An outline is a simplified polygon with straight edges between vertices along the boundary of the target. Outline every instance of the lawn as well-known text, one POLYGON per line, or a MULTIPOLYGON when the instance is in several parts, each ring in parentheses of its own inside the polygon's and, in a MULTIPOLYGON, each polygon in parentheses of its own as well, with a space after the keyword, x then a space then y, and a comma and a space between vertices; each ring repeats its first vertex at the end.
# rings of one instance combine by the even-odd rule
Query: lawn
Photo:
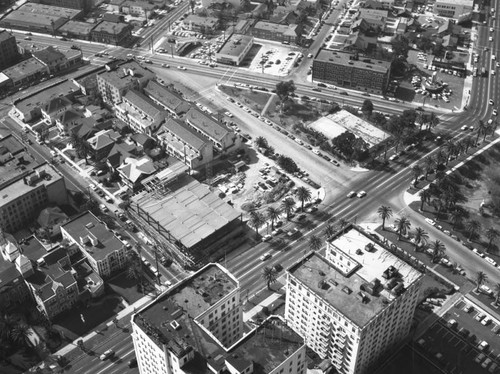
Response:
POLYGON ((54 324, 57 329, 64 332, 65 337, 71 340, 74 340, 88 333, 104 322, 114 317, 118 312, 124 308, 121 302, 121 297, 113 293, 109 293, 97 300, 90 300, 88 307, 78 307, 69 312, 64 314, 64 316, 57 320, 54 324))
POLYGON ((126 271, 125 271, 110 279, 107 283, 114 292, 122 297, 126 300, 128 304, 132 304, 144 296, 142 292, 138 291, 138 287, 137 282, 135 279, 128 278, 126 271))
POLYGON ((222 86, 222 85, 218 88, 225 94, 232 97, 236 100, 255 111, 260 113, 263 109, 273 94, 260 91, 256 91, 251 89, 244 89, 236 87, 228 86, 222 86))

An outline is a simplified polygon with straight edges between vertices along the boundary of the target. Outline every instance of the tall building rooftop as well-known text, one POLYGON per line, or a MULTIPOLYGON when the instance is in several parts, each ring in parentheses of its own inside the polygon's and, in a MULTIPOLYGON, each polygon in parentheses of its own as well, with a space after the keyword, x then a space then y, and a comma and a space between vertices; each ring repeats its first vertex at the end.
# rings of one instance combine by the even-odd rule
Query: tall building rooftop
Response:
POLYGON ((99 221, 92 213, 88 211, 60 227, 63 229, 76 241, 84 246, 88 253, 90 253, 95 260, 99 261, 103 259, 111 253, 119 249, 125 245, 122 242, 114 236, 113 232, 109 231, 102 222, 99 221))
POLYGON ((222 141, 226 137, 229 132, 227 128, 222 125, 211 116, 208 115, 201 111, 196 108, 192 107, 187 113, 185 117, 186 121, 189 121, 189 123, 200 131, 204 133, 218 141, 222 141))
POLYGON ((48 164, 43 164, 35 168, 34 168, 32 172, 27 174, 22 178, 12 181, 12 183, 6 185, 0 192, 0 206, 7 204, 21 196, 27 193, 31 190, 41 185, 47 186, 59 181, 63 178, 48 164))
POLYGON ((355 55, 351 53, 331 50, 325 49, 321 49, 316 56, 315 61, 338 64, 336 65, 350 66, 354 68, 378 72, 381 73, 386 73, 390 70, 391 62, 362 57, 355 59, 355 55))
POLYGON ((97 76, 105 80, 114 86, 120 89, 130 87, 132 81, 143 81, 145 82, 155 78, 155 74, 152 72, 144 68, 138 63, 135 61, 128 61, 118 66, 116 69, 107 71, 100 74, 97 76))
POLYGON ((289 268, 289 272, 301 282, 332 306, 346 318, 361 328, 379 313, 387 307, 409 286, 421 278, 421 273, 412 266, 401 260, 379 244, 371 239, 368 235, 355 227, 351 226, 330 239, 327 243, 327 258, 313 252, 289 268))
POLYGON ((29 76, 38 72, 44 71, 48 73, 48 68, 41 62, 33 57, 12 66, 3 70, 3 73, 11 79, 15 79, 21 77, 29 76))
POLYGON ((39 165, 25 149, 23 145, 12 135, 8 135, 0 140, 0 189, 11 181, 15 179, 39 165))

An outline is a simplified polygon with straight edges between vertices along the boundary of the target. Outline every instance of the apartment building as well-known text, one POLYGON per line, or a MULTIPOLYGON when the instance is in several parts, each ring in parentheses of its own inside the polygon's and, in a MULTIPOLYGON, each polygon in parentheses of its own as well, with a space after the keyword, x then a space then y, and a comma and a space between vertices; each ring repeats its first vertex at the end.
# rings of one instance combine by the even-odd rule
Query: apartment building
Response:
POLYGON ((328 358, 340 374, 354 373, 360 374, 373 372, 373 366, 379 360, 394 352, 408 335, 417 303, 423 274, 391 253, 367 233, 352 224, 327 241, 326 256, 313 252, 303 258, 289 268, 287 274, 285 317, 290 326, 305 337, 308 345, 323 358, 328 358))
POLYGON ((306 369, 305 364, 305 347, 304 340, 277 317, 272 317, 263 324, 243 337, 243 318, 241 304, 239 283, 235 277, 219 264, 208 264, 197 272, 172 287, 159 297, 132 316, 132 336, 140 374, 151 374, 174 373, 178 374, 191 373, 194 367, 199 372, 223 373, 227 371, 234 374, 253 373, 277 373, 304 374, 306 369))
POLYGON ((176 93, 155 81, 154 80, 150 80, 144 89, 144 92, 153 102, 161 107, 175 117, 178 117, 188 112, 192 105, 187 101, 183 99, 180 95, 176 93))
POLYGON ((143 68, 140 64, 135 61, 127 61, 114 69, 108 68, 106 72, 101 73, 97 75, 97 81, 99 93, 101 94, 105 102, 112 104, 114 104, 122 102, 122 98, 129 89, 141 89, 151 80, 155 78, 155 74, 147 69, 143 68))
POLYGON ((0 71, 12 65, 17 62, 20 57, 18 50, 15 36, 10 33, 6 30, 0 30, 0 71))
POLYGON ((181 161, 191 169, 195 169, 213 160, 213 145, 202 137, 192 129, 181 121, 170 117, 162 126, 157 134, 157 138, 165 147, 167 153, 175 157, 181 161))
POLYGON ((13 179, 4 184, 0 192, 0 227, 9 232, 14 232, 22 228, 26 228, 30 223, 36 219, 41 210, 47 207, 49 203, 60 205, 67 204, 67 193, 64 178, 57 173, 50 165, 45 163, 35 168, 30 172, 13 179))
POLYGON ((85 256, 93 269, 100 277, 107 278, 125 267, 127 262, 125 244, 115 237, 112 231, 107 229, 105 225, 94 216, 91 212, 87 211, 61 227, 61 232, 63 239, 67 239, 71 243, 75 243, 85 256))
POLYGON ((251 34, 256 38, 278 41, 284 43, 293 44, 291 43, 297 44, 301 42, 302 28, 300 25, 292 24, 282 24, 265 21, 258 21, 251 30, 251 34))
POLYGON ((390 80, 391 62, 361 57, 354 53, 320 49, 313 62, 312 73, 312 79, 316 81, 333 84, 337 86, 378 94, 383 94, 386 90, 390 80))
POLYGON ((153 135, 159 128, 164 121, 166 116, 166 112, 161 107, 154 103, 151 99, 140 92, 133 89, 130 89, 122 98, 122 103, 115 105, 116 112, 116 116, 130 126, 135 132, 142 133, 149 135, 153 135))
POLYGON ((473 8, 474 4, 473 0, 458 0, 454 1, 446 0, 437 0, 434 4, 433 8, 433 12, 438 15, 444 17, 454 18, 458 19, 462 16, 472 13, 473 8))
POLYGON ((154 12, 156 7, 155 5, 145 1, 126 1, 121 4, 121 12, 125 14, 129 14, 133 16, 139 17, 150 18, 154 12))
POLYGON ((220 151, 225 151, 234 146, 238 146, 238 138, 234 133, 229 131, 226 127, 209 115, 193 107, 189 110, 184 119, 187 124, 198 133, 211 142, 212 142, 215 148, 220 151))

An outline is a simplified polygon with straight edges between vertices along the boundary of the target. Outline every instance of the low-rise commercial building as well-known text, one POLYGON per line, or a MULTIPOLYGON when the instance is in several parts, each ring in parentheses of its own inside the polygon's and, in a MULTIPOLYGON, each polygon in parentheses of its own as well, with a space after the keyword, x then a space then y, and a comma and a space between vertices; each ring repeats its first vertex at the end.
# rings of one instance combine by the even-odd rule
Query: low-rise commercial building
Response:
POLYGON ((34 57, 32 57, 8 68, 4 69, 2 73, 9 79, 9 86, 14 87, 22 86, 31 82, 38 80, 44 76, 49 74, 49 68, 44 64, 34 57))
POLYGON ((115 23, 107 21, 103 21, 91 30, 91 39, 96 42, 121 46, 125 44, 131 39, 133 26, 129 24, 125 23, 115 23))
POLYGON ((75 243, 85 256, 93 269, 100 277, 107 278, 121 270, 126 266, 127 262, 125 245, 100 221, 92 213, 87 211, 61 227, 61 232, 63 239, 67 239, 71 243, 75 243))
POLYGON ((22 6, 6 15, 0 22, 0 27, 8 29, 12 28, 43 33, 54 34, 58 29, 60 27, 70 20, 76 19, 82 16, 83 12, 82 10, 58 7, 58 6, 45 5, 33 3, 24 3, 22 6))
POLYGON ((70 38, 74 38, 84 40, 90 40, 91 36, 91 30, 97 25, 81 21, 69 21, 58 29, 58 33, 66 37, 70 38))
POLYGON ((372 93, 383 94, 386 90, 390 80, 391 62, 378 60, 362 57, 352 53, 331 50, 321 49, 316 56, 313 62, 312 75, 313 80, 333 84, 337 86, 359 90, 372 93))
POLYGON ((139 17, 150 18, 154 12, 156 7, 155 5, 145 1, 126 1, 121 4, 121 12, 125 14, 129 14, 133 16, 139 17))
POLYGON ((278 41, 283 43, 294 44, 299 44, 301 40, 303 28, 299 25, 293 24, 280 24, 271 22, 263 21, 258 21, 251 30, 251 34, 256 38, 278 41))
POLYGON ((188 126, 178 119, 170 118, 162 126, 158 132, 157 137, 164 146, 167 153, 175 157, 181 161, 192 170, 200 167, 213 160, 213 144, 202 137, 188 126))
POLYGON ((215 56, 217 62, 227 64, 238 66, 241 64, 252 47, 254 42, 254 38, 253 36, 237 34, 232 34, 219 49, 216 53, 215 56))
POLYGON ((208 35, 213 34, 216 30, 219 24, 219 20, 214 17, 202 17, 194 14, 190 14, 183 21, 186 26, 188 30, 199 32, 203 34, 208 35))
POLYGON ((418 302, 423 275, 411 265, 398 258, 381 243, 359 228, 351 225, 327 240, 326 257, 314 252, 307 255, 289 268, 287 274, 285 317, 290 327, 304 336, 309 346, 323 359, 328 358, 338 372, 349 374, 373 373, 376 362, 392 354, 406 339, 412 325, 413 316, 418 302))
POLYGON ((76 9, 83 10, 86 12, 90 10, 94 7, 94 0, 37 0, 33 3, 40 3, 46 5, 50 5, 60 7, 76 9))
POLYGON ((48 164, 42 164, 30 172, 7 182, 1 186, 0 195, 0 227, 9 232, 14 232, 24 227, 36 219, 41 210, 47 207, 49 203, 60 205, 67 204, 67 193, 64 178, 60 175, 48 164))
POLYGON ((438 15, 444 17, 455 18, 457 19, 461 17, 471 13, 473 9, 474 4, 473 0, 458 0, 454 1, 446 0, 437 0, 434 4, 433 8, 433 12, 438 15))

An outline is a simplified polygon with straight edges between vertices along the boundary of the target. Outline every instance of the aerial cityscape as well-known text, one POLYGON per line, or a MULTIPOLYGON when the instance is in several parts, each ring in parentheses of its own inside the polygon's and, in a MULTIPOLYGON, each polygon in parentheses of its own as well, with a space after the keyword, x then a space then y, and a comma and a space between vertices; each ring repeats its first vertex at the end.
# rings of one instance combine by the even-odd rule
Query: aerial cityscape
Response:
POLYGON ((500 20, 493 1, 469 0, 276 0, 0 0, 0 374, 40 373, 123 374, 500 374, 500 130, 497 125, 500 96, 500 20))

